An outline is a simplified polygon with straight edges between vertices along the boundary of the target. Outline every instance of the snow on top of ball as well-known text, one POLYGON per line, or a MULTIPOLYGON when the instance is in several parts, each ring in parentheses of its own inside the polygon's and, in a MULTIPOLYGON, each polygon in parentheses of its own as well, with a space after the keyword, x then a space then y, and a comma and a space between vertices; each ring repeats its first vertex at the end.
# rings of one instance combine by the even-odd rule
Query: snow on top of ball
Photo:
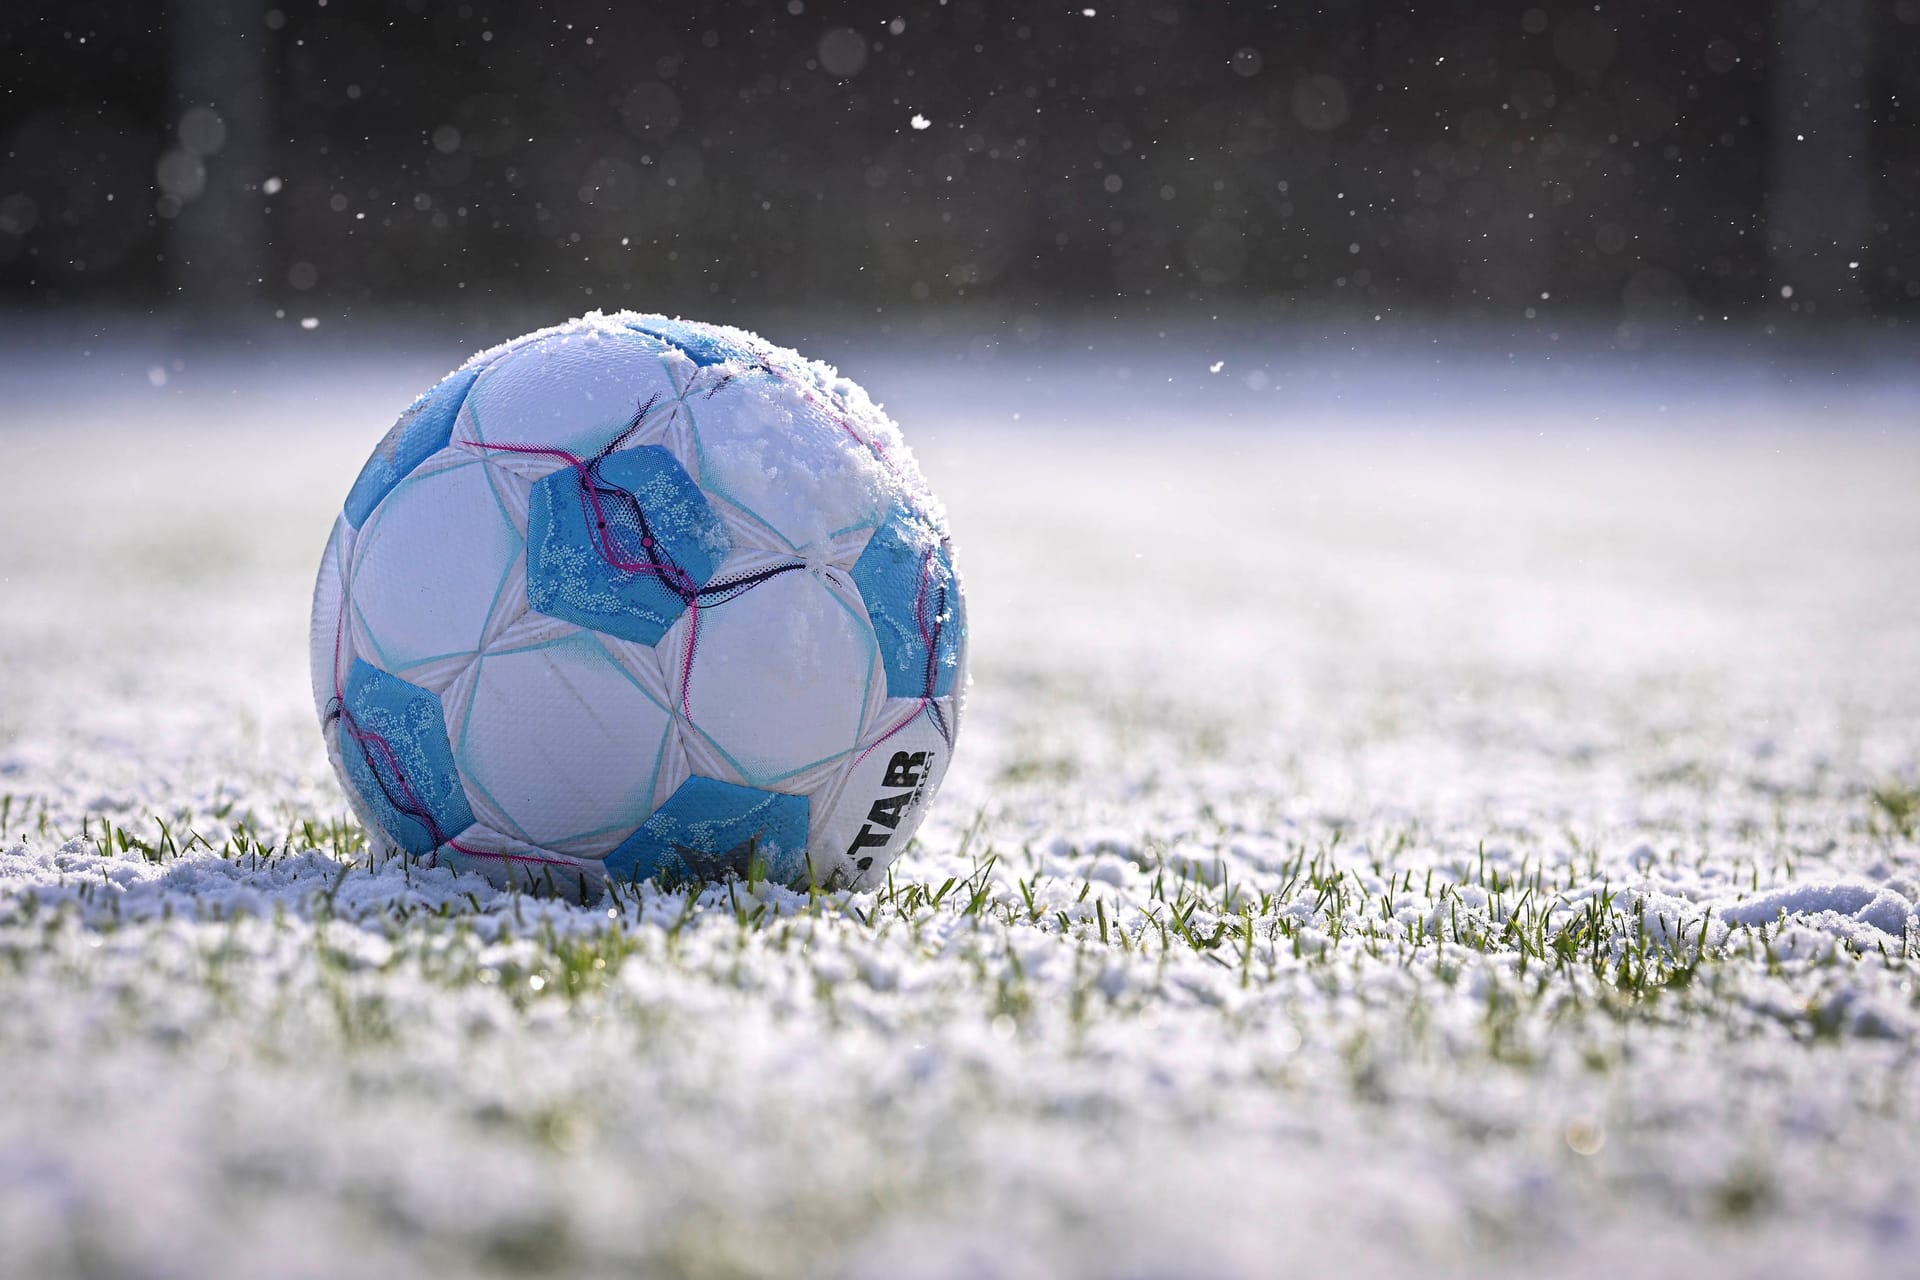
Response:
POLYGON ((495 365, 525 361, 541 374, 535 384, 550 413, 565 413, 563 385, 604 380, 605 409, 633 411, 613 382, 631 367, 621 348, 661 364, 674 387, 693 389, 687 400, 696 424, 701 421, 700 398, 726 388, 730 395, 723 428, 694 432, 702 484, 768 522, 796 550, 816 544, 847 528, 879 523, 894 504, 904 500, 937 531, 946 528, 945 510, 926 483, 901 430, 860 384, 828 365, 741 328, 631 311, 595 312, 483 350, 461 367, 480 370, 483 383, 495 365))

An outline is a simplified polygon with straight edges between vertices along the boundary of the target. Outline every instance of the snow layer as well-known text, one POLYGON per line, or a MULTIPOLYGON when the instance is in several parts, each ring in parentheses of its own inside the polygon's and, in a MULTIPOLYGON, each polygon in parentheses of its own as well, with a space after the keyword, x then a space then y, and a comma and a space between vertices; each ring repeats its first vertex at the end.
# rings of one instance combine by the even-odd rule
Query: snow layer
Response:
POLYGON ((500 1273, 879 1276, 1579 1274, 1902 1273, 1920 1246, 1920 595, 1920 446, 1911 396, 1835 402, 1812 417, 1714 402, 1710 369, 1651 424, 1602 430, 1542 399, 1487 402, 1473 425, 1243 403, 1231 428, 1174 390, 1101 390, 1101 368, 1058 367, 1015 424, 963 396, 846 361, 910 429, 967 561, 976 683, 963 750, 889 891, 808 899, 764 886, 573 905, 497 892, 475 877, 367 863, 324 759, 305 691, 306 594, 332 515, 377 427, 430 372, 383 358, 308 371, 313 384, 273 388, 181 375, 146 399, 28 400, 0 435, 0 946, 0 1274, 185 1276, 500 1273))

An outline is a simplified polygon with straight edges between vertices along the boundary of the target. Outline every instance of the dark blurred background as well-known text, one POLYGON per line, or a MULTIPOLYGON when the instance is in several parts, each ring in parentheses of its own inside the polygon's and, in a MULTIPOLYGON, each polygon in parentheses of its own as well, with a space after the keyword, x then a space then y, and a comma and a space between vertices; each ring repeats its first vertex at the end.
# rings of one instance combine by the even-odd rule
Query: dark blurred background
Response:
POLYGON ((1664 331, 1727 325, 1894 325, 1920 303, 1920 0, 1708 0, 1681 5, 1513 3, 1262 5, 1170 0, 1031 5, 753 0, 655 6, 599 0, 191 0, 57 4, 31 0, 0 11, 6 77, 0 99, 0 299, 18 305, 87 303, 188 313, 348 316, 633 306, 722 317, 774 307, 897 316, 958 301, 1108 314, 1170 305, 1256 308, 1298 320, 1352 323, 1422 314, 1522 322, 1578 315, 1633 343, 1664 331))

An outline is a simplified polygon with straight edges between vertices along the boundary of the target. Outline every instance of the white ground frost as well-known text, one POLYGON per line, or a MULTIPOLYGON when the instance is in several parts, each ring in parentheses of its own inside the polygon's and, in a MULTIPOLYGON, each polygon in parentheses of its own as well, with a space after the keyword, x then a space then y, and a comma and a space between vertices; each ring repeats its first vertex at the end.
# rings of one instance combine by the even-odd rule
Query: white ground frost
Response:
POLYGON ((1602 367, 1573 394, 1377 399, 1207 377, 1210 360, 1257 368, 1258 351, 1186 352, 1170 383, 1091 354, 1046 367, 910 365, 883 351, 833 353, 899 416, 951 517, 969 597, 975 689, 947 788, 887 892, 809 898, 762 886, 624 896, 584 907, 494 891, 478 878, 369 863, 324 760, 305 675, 306 599, 331 515, 384 425, 455 353, 193 362, 155 390, 139 345, 65 377, 21 374, 0 437, 0 1274, 4 1276, 511 1274, 867 1277, 1905 1274, 1920 1250, 1920 397, 1871 379, 1809 391, 1705 364, 1652 391, 1602 367))

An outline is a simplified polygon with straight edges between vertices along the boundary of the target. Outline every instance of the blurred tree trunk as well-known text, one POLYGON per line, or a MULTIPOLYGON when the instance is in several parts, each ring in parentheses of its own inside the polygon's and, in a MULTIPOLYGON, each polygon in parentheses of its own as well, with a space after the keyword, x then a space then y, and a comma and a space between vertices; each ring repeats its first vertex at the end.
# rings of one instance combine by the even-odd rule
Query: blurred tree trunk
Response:
POLYGON ((1775 0, 1773 9, 1772 140, 1767 216, 1769 254, 1775 286, 1792 288, 1792 298, 1803 309, 1831 315, 1857 314, 1866 307, 1861 281, 1871 230, 1872 187, 1870 67, 1873 8, 1869 0, 1775 0))
POLYGON ((174 119, 170 150, 161 165, 163 199, 175 200, 170 259, 177 300, 191 311, 237 319, 264 298, 269 236, 262 182, 271 175, 271 48, 265 0, 168 0, 174 119))

